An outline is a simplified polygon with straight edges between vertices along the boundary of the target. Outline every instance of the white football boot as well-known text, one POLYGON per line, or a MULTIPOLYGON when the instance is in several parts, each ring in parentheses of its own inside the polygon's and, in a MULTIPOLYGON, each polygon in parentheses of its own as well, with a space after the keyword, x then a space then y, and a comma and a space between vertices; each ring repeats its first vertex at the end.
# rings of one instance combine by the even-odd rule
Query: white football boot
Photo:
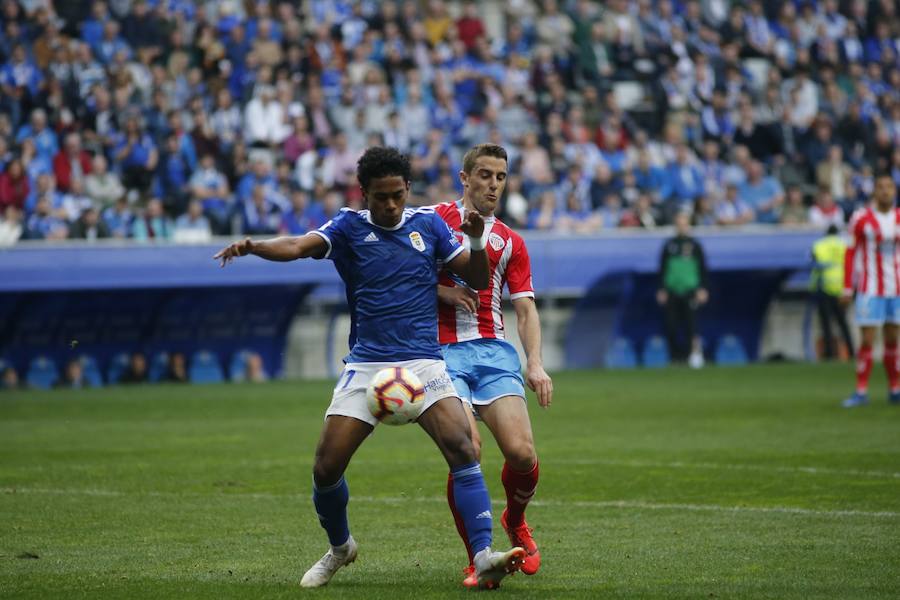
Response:
POLYGON ((473 560, 479 589, 493 589, 499 587, 500 581, 506 576, 519 570, 527 554, 524 549, 516 547, 506 552, 492 551, 489 547, 480 551, 475 555, 473 560))
POLYGON ((320 587, 326 585, 340 568, 346 566, 355 561, 358 551, 358 546, 352 536, 342 546, 333 547, 305 573, 301 581, 301 586, 307 588, 320 587))

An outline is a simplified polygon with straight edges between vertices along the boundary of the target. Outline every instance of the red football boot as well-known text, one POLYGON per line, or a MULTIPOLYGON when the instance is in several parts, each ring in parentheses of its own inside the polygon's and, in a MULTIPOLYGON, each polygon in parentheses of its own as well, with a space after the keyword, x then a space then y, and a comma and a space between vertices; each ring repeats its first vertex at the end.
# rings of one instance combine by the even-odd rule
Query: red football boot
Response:
POLYGON ((507 523, 507 512, 505 509, 501 517, 501 524, 507 534, 512 545, 520 547, 527 552, 520 570, 527 575, 533 575, 539 570, 541 562, 540 552, 532 536, 532 530, 524 520, 519 526, 510 528, 507 523))

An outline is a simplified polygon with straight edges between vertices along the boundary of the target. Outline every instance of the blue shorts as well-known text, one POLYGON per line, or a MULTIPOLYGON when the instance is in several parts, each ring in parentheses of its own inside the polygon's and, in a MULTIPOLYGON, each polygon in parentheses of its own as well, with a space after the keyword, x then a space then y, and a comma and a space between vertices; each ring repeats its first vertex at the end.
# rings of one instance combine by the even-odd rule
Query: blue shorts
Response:
POLYGON ((862 295, 858 295, 855 302, 855 315, 856 325, 861 326, 879 326, 887 323, 896 324, 900 324, 900 297, 882 297, 862 295))
POLYGON ((486 405, 504 396, 517 396, 525 398, 524 381, 521 372, 521 363, 516 349, 506 341, 497 339, 480 339, 460 343, 443 345, 442 348, 448 372, 461 399, 472 405, 486 405))

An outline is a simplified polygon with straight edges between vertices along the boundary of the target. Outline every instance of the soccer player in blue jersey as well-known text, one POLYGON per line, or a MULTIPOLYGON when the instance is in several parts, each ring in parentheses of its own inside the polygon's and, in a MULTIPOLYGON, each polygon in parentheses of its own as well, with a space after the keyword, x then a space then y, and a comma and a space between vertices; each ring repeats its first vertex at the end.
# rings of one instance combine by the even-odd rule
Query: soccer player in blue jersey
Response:
POLYGON ((336 385, 317 448, 313 470, 313 503, 331 546, 327 553, 306 572, 300 583, 306 588, 326 585, 338 569, 356 560, 357 544, 349 532, 347 513, 349 492, 344 473, 354 453, 378 423, 366 406, 366 391, 370 378, 384 367, 398 365, 413 370, 424 383, 426 394, 419 425, 432 437, 452 471, 455 498, 472 550, 479 587, 494 588, 505 575, 519 569, 526 552, 518 547, 505 552, 491 551, 492 523, 490 501, 471 436, 468 417, 445 367, 437 334, 437 285, 440 262, 475 289, 485 289, 489 284, 485 223, 477 211, 469 213, 459 229, 469 237, 471 251, 464 249, 442 219, 432 208, 404 209, 409 192, 411 167, 408 159, 393 148, 372 147, 358 161, 357 176, 369 209, 357 212, 346 208, 318 230, 299 237, 281 237, 265 241, 244 240, 230 245, 213 256, 224 266, 236 257, 252 254, 272 261, 288 261, 302 258, 331 259, 345 283, 351 315, 350 353, 336 385))

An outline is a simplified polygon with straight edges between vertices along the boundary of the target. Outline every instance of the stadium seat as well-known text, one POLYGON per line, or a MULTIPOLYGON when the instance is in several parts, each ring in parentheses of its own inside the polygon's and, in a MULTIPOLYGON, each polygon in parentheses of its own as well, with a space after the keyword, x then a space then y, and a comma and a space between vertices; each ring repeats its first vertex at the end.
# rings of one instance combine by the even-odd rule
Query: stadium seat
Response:
POLYGON ((229 376, 231 381, 236 382, 244 381, 246 377, 246 366, 248 358, 252 355, 252 351, 247 349, 243 349, 236 352, 232 357, 229 367, 229 376))
POLYGON ((115 355, 110 362, 107 371, 107 382, 112 385, 118 383, 123 374, 128 368, 130 359, 128 354, 123 352, 115 355))
POLYGON ((739 338, 733 335, 725 335, 719 340, 715 354, 715 362, 720 365, 743 365, 748 363, 748 356, 739 338))
POLYGON ((212 352, 202 350, 194 353, 192 357, 188 373, 189 379, 192 383, 218 383, 224 381, 224 376, 222 368, 217 357, 212 352))
POLYGON ((653 336, 645 342, 642 353, 642 363, 644 367, 653 368, 667 367, 670 363, 670 358, 667 345, 664 339, 658 336, 653 336))
POLYGON ((605 366, 608 368, 622 369, 635 368, 637 365, 637 357, 632 343, 629 339, 622 337, 618 337, 612 343, 607 350, 605 357, 605 366))
POLYGON ((84 378, 91 387, 103 387, 103 382, 102 375, 97 363, 96 359, 89 355, 82 355, 79 359, 81 363, 84 378))
POLYGON ((59 380, 59 371, 54 361, 46 356, 37 356, 30 362, 26 376, 27 386, 40 389, 49 389, 59 380))
POLYGON ((148 378, 149 382, 156 383, 165 378, 168 369, 169 357, 168 352, 159 352, 154 355, 150 363, 148 371, 148 378))

